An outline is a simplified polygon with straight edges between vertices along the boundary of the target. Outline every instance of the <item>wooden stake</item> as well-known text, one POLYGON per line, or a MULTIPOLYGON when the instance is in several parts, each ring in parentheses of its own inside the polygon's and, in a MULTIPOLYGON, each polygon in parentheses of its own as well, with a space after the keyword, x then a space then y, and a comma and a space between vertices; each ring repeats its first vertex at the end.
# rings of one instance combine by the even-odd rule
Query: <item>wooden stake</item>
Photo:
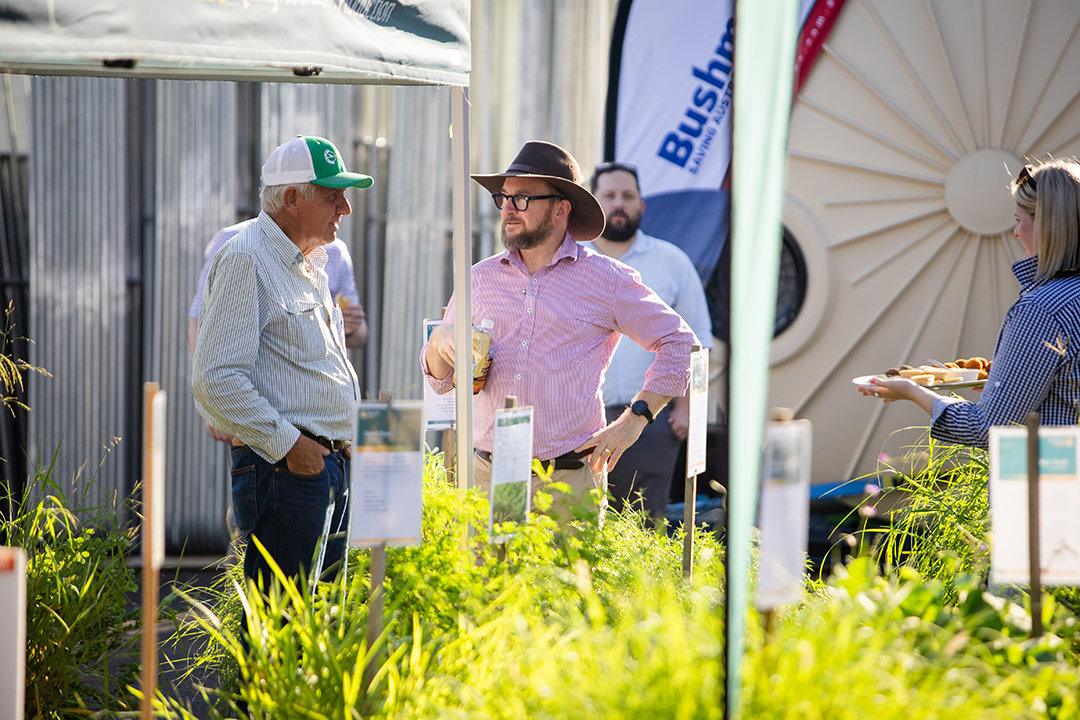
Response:
POLYGON ((142 634, 140 646, 142 699, 140 704, 141 720, 151 720, 153 699, 155 694, 158 664, 157 631, 157 614, 159 598, 159 573, 164 553, 164 480, 163 476, 164 458, 164 410, 165 396, 156 383, 144 384, 143 462, 142 503, 143 526, 142 532, 142 634))
POLYGON ((371 590, 368 603, 368 621, 366 637, 368 651, 370 655, 370 659, 365 667, 364 686, 366 692, 379 668, 382 652, 373 651, 383 632, 384 618, 384 586, 386 571, 386 542, 373 545, 371 552, 371 573, 370 582, 371 590))
POLYGON ((1028 504, 1030 603, 1032 620, 1031 633, 1032 639, 1042 635, 1041 565, 1040 554, 1039 471, 1039 437, 1040 415, 1036 412, 1027 414, 1026 423, 1028 434, 1027 456, 1028 464, 1028 504))
POLYGON ((444 466, 448 483, 452 485, 456 485, 456 442, 455 429, 451 427, 443 430, 443 438, 444 466))
POLYGON ((696 488, 697 474, 686 478, 684 486, 684 515, 683 524, 685 535, 684 535, 682 563, 683 567, 683 578, 687 580, 692 579, 692 562, 693 558, 696 506, 696 488))

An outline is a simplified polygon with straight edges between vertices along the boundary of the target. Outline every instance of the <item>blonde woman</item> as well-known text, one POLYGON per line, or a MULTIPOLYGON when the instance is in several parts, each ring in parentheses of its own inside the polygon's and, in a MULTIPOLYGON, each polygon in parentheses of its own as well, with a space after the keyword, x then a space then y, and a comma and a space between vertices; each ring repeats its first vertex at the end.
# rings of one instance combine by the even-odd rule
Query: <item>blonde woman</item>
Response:
POLYGON ((1029 412, 1038 411, 1045 425, 1073 425, 1078 422, 1080 403, 1080 164, 1075 160, 1050 160, 1025 166, 1010 186, 1016 221, 1014 233, 1023 246, 1026 256, 1011 267, 1021 287, 1019 297, 1009 310, 999 333, 987 381, 978 403, 942 395, 904 378, 871 379, 871 384, 858 386, 860 393, 887 401, 910 400, 927 412, 931 419, 931 436, 942 441, 986 448, 990 426, 1022 423, 1029 412))

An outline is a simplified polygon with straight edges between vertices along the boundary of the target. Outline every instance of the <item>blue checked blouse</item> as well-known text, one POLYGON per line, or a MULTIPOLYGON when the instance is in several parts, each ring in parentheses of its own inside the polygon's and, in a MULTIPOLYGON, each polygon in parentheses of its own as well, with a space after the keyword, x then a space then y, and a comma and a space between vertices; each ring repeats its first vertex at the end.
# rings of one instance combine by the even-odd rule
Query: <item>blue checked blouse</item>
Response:
POLYGON ((1028 412, 1039 411, 1043 425, 1071 425, 1077 423, 1080 405, 1080 275, 1075 274, 1035 281, 1037 257, 1033 256, 1014 263, 1011 270, 1021 285, 1020 296, 1008 311, 998 336, 986 385, 977 403, 954 397, 943 397, 934 401, 931 416, 931 436, 942 441, 986 448, 990 426, 1023 423, 1028 412))

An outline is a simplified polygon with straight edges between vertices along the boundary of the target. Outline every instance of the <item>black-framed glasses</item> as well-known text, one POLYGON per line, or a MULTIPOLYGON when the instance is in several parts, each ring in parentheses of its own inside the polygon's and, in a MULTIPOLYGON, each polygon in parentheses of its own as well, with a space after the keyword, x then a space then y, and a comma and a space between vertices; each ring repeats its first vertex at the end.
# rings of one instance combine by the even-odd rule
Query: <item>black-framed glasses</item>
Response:
POLYGON ((1015 183, 1018 188, 1026 184, 1030 184, 1031 188, 1033 191, 1037 190, 1037 184, 1035 178, 1030 169, 1026 164, 1021 170, 1016 179, 1015 183))
POLYGON ((601 176, 607 173, 615 171, 624 171, 630 173, 634 178, 636 183, 638 180, 638 170, 637 166, 629 163, 614 161, 609 161, 598 164, 594 169, 593 179, 594 181, 601 176))
POLYGON ((567 199, 565 196, 556 194, 533 195, 521 194, 515 194, 511 195, 499 192, 501 193, 492 193, 492 198, 497 209, 501 210, 509 198, 512 207, 518 211, 523 212, 527 210, 530 202, 534 200, 551 199, 567 199))

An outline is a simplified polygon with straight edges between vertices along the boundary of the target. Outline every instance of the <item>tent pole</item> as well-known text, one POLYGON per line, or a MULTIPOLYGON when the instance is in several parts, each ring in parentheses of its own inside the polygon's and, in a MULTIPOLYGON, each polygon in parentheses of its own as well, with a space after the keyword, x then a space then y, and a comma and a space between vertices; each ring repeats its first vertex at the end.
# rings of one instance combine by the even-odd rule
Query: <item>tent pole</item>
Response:
POLYGON ((456 352, 457 358, 468 361, 455 363, 456 403, 456 471, 457 487, 464 489, 472 486, 474 466, 473 457, 472 356, 471 281, 472 249, 470 216, 469 137, 468 88, 454 86, 452 91, 453 217, 453 277, 455 301, 454 322, 455 326, 454 347, 465 350, 456 352))

